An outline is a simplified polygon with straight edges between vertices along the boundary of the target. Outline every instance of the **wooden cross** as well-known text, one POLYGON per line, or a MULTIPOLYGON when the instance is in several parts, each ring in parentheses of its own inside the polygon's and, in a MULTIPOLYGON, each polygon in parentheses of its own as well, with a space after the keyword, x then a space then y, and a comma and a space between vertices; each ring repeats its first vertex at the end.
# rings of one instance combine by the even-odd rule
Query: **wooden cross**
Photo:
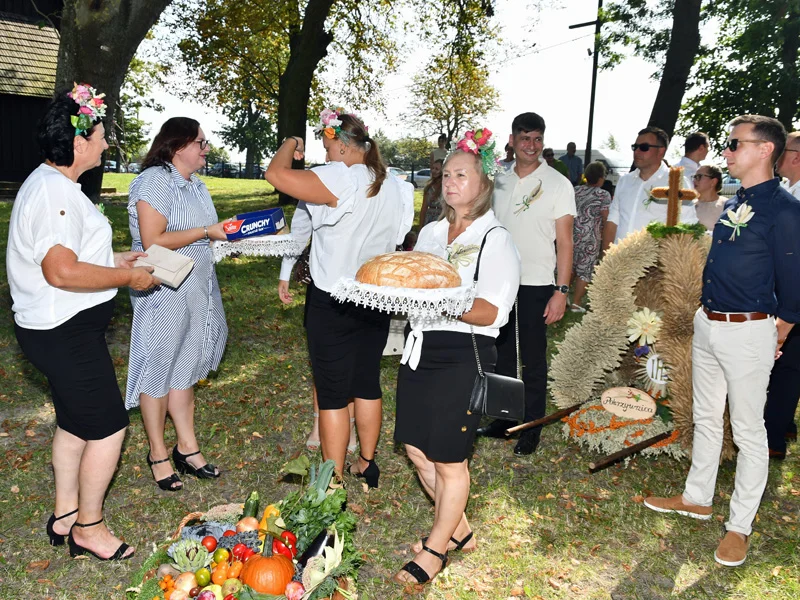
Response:
POLYGON ((679 222, 681 203, 684 201, 690 201, 699 196, 694 189, 681 189, 683 173, 683 167, 670 167, 669 178, 669 186, 654 188, 650 191, 652 196, 659 199, 667 199, 667 215, 666 226, 676 226, 679 222))

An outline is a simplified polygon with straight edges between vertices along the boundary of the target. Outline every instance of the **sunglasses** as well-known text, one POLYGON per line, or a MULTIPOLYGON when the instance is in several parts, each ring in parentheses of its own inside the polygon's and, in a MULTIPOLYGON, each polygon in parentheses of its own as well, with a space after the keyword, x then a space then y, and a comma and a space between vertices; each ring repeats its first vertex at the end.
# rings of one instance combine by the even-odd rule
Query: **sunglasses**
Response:
POLYGON ((698 181, 702 179, 704 177, 712 179, 716 178, 715 177, 710 175, 698 173, 692 176, 692 180, 698 181))
POLYGON ((546 158, 552 158, 555 156, 552 154, 544 154, 543 157, 546 158))
POLYGON ((642 152, 648 152, 652 148, 664 148, 664 145, 656 145, 648 143, 635 143, 630 146, 633 151, 639 150, 642 152))
POLYGON ((740 143, 763 143, 767 141, 762 139, 747 140, 732 138, 727 141, 722 150, 729 150, 732 152, 736 152, 740 143))
POLYGON ((207 148, 209 144, 209 141, 205 139, 200 139, 202 140, 195 140, 194 144, 195 143, 196 143, 200 145, 200 149, 203 150, 207 148))

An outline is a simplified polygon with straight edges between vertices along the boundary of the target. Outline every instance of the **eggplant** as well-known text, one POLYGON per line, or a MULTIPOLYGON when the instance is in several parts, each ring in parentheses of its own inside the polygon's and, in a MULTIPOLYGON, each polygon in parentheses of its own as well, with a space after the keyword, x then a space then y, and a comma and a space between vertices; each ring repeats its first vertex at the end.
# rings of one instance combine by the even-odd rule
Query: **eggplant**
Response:
POLYGON ((297 560, 298 564, 304 567, 310 558, 324 554, 324 547, 334 547, 335 535, 326 529, 324 529, 311 543, 305 551, 297 560))

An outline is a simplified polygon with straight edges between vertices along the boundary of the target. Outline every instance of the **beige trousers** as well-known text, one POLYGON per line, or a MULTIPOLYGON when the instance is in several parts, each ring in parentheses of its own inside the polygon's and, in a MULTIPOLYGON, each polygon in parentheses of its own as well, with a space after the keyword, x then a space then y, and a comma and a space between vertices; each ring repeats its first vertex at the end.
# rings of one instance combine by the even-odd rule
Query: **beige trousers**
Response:
POLYGON ((734 441, 738 449, 734 488, 730 504, 730 516, 725 526, 727 530, 749 535, 767 482, 769 458, 764 416, 767 390, 777 342, 777 332, 774 318, 738 323, 711 321, 700 308, 694 318, 694 332, 692 352, 693 411, 694 427, 692 461, 683 496, 689 502, 702 506, 712 506, 723 438, 723 416, 727 397, 734 441))

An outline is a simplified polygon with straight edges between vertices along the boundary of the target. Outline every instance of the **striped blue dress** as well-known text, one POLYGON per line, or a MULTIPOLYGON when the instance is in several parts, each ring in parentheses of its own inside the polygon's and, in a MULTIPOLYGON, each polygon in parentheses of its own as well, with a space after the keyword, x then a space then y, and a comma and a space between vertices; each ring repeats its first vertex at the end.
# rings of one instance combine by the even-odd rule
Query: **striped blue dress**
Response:
MULTIPOLYGON (((177 290, 164 286, 159 286, 150 291, 130 291, 133 313, 125 407, 129 409, 139 405, 139 394, 145 393, 153 397, 165 397, 171 389, 188 389, 218 367, 225 348, 228 330, 211 250, 208 241, 199 241, 175 250, 194 259, 194 268, 177 290)), ((212 225, 218 222, 217 213, 205 184, 194 173, 188 182, 172 164, 169 171, 161 167, 149 167, 130 183, 128 209, 133 251, 143 251, 136 207, 137 201, 144 201, 167 218, 167 232, 212 225)))

